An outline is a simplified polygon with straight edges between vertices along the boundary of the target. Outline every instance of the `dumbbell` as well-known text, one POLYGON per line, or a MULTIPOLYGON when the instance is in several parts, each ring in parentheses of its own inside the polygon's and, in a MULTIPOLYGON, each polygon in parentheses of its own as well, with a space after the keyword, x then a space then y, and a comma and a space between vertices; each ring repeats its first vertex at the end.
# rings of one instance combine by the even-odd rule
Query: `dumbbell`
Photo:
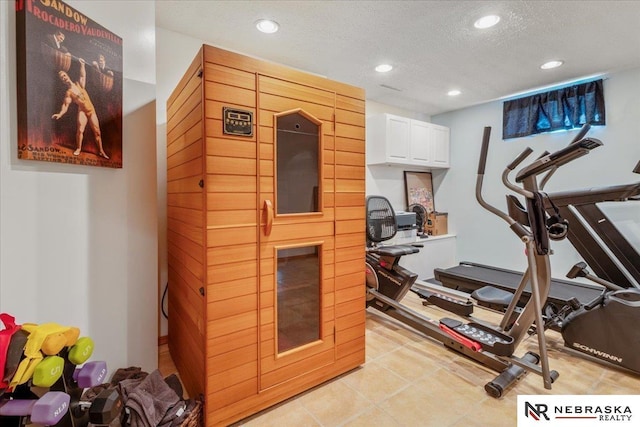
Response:
POLYGON ((70 412, 77 425, 99 426, 107 426, 111 427, 120 426, 124 414, 123 409, 123 402, 119 392, 115 387, 104 389, 96 396, 91 400, 79 400, 75 401, 72 399, 70 405, 70 412))
POLYGON ((89 410, 89 423, 93 426, 109 426, 120 425, 124 414, 123 411, 123 403, 120 394, 116 388, 102 390, 94 399, 90 404, 89 410))
MULTIPOLYGON (((35 367, 32 377, 32 384, 35 386, 49 388, 63 375, 65 361, 61 356, 47 356, 40 362, 35 367)), ((80 365, 90 358, 94 347, 92 338, 86 337, 82 337, 70 348, 67 357, 69 361, 75 365, 80 365)), ((84 371, 83 380, 85 384, 91 383, 82 387, 91 387, 100 383, 94 384, 95 381, 102 381, 106 375, 106 364, 97 366, 104 369, 104 374, 100 375, 95 364, 89 364, 84 371)), ((78 370, 83 371, 84 367, 78 370)))
POLYGON ((82 367, 76 369, 73 374, 73 379, 79 388, 90 388, 104 383, 107 373, 106 361, 94 361, 85 363, 82 367))
POLYGON ((75 343, 69 350, 67 356, 68 360, 75 365, 80 365, 86 362, 91 356, 94 348, 94 344, 93 340, 89 337, 80 337, 75 343))
POLYGON ((94 346, 93 340, 88 337, 76 338, 79 331, 77 328, 70 328, 65 334, 52 335, 46 338, 45 342, 48 346, 44 346, 42 352, 46 355, 43 359, 40 350, 33 354, 31 358, 26 358, 19 362, 20 363, 11 369, 16 375, 11 381, 14 386, 26 383, 31 378, 32 384, 39 387, 50 387, 63 375, 64 369, 64 358, 67 358, 72 364, 77 365, 81 364, 88 360, 92 354, 94 346), (65 349, 64 344, 72 344, 65 349), (45 353, 44 347, 48 348, 45 353), (59 353, 50 353, 54 351, 59 353))
POLYGON ((35 366, 31 379, 31 385, 38 387, 49 388, 53 386, 60 378, 63 375, 65 362, 63 358, 58 356, 47 356, 35 366))
POLYGON ((35 386, 48 388, 55 384, 62 375, 64 368, 64 358, 57 356, 48 356, 41 361, 35 368, 32 378, 32 384, 35 386))
POLYGON ((42 424, 42 425, 51 426, 56 424, 62 419, 69 409, 70 396, 63 392, 48 392, 38 399, 16 399, 0 401, 0 416, 13 417, 29 417, 31 423, 42 424))

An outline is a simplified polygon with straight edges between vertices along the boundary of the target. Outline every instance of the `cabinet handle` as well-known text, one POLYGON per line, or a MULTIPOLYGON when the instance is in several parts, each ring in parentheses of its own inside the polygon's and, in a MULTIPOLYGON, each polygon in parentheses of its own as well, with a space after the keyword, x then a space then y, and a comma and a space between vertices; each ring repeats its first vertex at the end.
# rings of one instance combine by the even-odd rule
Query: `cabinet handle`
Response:
POLYGON ((273 223, 273 219, 274 215, 272 202, 268 199, 264 201, 264 206, 266 213, 265 235, 269 236, 270 235, 273 223))

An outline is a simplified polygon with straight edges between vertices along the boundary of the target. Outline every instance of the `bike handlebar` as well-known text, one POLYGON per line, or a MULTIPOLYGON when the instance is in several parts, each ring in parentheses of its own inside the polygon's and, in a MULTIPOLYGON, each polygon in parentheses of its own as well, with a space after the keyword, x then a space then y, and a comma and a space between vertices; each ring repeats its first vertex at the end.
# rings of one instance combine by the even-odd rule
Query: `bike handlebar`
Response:
POLYGON ((485 169, 489 143, 490 139, 491 127, 487 125, 484 129, 480 158, 478 167, 478 171, 476 183, 476 199, 482 207, 506 221, 511 226, 516 222, 505 213, 485 201, 482 195, 483 178, 485 169))
POLYGON ((591 127, 590 123, 585 123, 577 134, 570 143, 571 144, 572 144, 582 139, 589 131, 591 127))
POLYGON ((491 128, 490 126, 486 126, 484 130, 482 142, 481 152, 478 169, 478 175, 484 175, 488 150, 489 140, 490 140, 491 128))
POLYGON ((513 171, 524 159, 530 155, 533 151, 530 147, 527 147, 519 156, 510 163, 507 167, 510 171, 513 171))

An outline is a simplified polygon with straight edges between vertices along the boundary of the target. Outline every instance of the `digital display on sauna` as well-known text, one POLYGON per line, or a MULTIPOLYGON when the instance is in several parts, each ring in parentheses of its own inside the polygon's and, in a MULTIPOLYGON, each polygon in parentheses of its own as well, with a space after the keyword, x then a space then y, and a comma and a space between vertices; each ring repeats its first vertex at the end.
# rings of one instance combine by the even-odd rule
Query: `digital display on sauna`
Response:
POLYGON ((223 107, 223 133, 226 134, 244 136, 252 136, 253 132, 253 115, 251 111, 245 111, 223 107))

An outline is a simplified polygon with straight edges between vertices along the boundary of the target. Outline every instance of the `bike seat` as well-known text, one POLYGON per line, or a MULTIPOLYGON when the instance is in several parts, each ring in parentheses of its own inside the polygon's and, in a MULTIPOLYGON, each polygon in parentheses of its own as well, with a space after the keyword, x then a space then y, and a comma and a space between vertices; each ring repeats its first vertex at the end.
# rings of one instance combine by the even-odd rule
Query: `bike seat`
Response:
POLYGON ((476 290, 471 294, 472 298, 476 299, 477 301, 489 304, 495 305, 508 306, 513 298, 513 294, 509 292, 490 286, 485 286, 476 290))
POLYGON ((376 254, 383 256, 400 257, 400 256, 413 254, 419 252, 419 249, 416 247, 404 245, 384 246, 377 247, 370 251, 376 254))

